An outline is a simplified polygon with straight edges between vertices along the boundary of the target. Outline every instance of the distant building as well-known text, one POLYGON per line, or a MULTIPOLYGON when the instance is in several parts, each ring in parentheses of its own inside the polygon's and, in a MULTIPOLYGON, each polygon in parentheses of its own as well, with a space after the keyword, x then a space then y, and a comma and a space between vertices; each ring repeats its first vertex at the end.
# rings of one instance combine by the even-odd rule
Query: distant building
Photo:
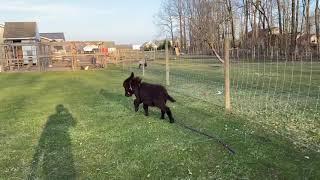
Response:
MULTIPOLYGON (((115 42, 111 41, 73 41, 71 42, 75 45, 78 52, 79 53, 94 53, 91 51, 91 47, 96 46, 99 48, 94 51, 96 52, 101 51, 105 52, 105 51, 109 52, 113 52, 116 51, 116 47, 115 42), (89 51, 84 51, 84 49, 85 48, 89 51), (90 47, 92 45, 94 46, 90 47)), ((71 51, 70 46, 67 46, 65 47, 67 52, 70 51, 71 51)), ((65 42, 68 43, 68 42, 69 41, 65 42)), ((95 48, 97 47, 93 47, 95 48)))
POLYGON ((40 36, 38 30, 37 23, 35 22, 5 22, 4 31, 3 35, 4 43, 10 44, 16 48, 11 49, 11 53, 14 59, 22 59, 25 64, 29 63, 30 59, 33 63, 37 63, 37 43, 40 42, 40 36))
POLYGON ((65 42, 65 38, 64 33, 60 32, 58 33, 40 33, 41 41, 48 42, 65 42))
POLYGON ((53 43, 53 46, 51 46, 51 51, 54 53, 65 53, 65 48, 64 44, 60 44, 59 42, 64 42, 65 42, 65 38, 64 33, 60 32, 58 33, 40 33, 41 42, 53 42, 57 42, 59 43, 55 44, 53 43))
POLYGON ((141 49, 141 45, 133 45, 133 50, 140 50, 141 49))
POLYGON ((85 54, 93 54, 97 52, 99 52, 99 47, 96 45, 88 45, 84 47, 83 50, 85 54))
POLYGON ((105 41, 100 44, 104 47, 103 48, 107 49, 107 52, 111 53, 116 51, 116 46, 114 41, 105 41))
POLYGON ((1 25, 0 23, 0 73, 2 70, 2 66, 3 64, 1 63, 4 63, 4 60, 3 60, 5 56, 4 55, 4 47, 2 46, 3 42, 3 35, 4 29, 4 25, 1 25))
POLYGON ((142 50, 154 50, 158 48, 158 45, 155 43, 151 41, 149 41, 144 43, 143 43, 140 48, 142 50))
POLYGON ((297 38, 297 46, 302 49, 306 49, 308 47, 316 47, 318 43, 318 40, 316 34, 312 34, 308 35, 305 33, 301 34, 300 33, 298 37, 297 38))
POLYGON ((118 44, 120 45, 116 45, 116 49, 119 50, 133 50, 133 45, 129 44, 118 44))
POLYGON ((0 24, 0 44, 2 44, 4 40, 3 37, 4 29, 4 25, 0 24))

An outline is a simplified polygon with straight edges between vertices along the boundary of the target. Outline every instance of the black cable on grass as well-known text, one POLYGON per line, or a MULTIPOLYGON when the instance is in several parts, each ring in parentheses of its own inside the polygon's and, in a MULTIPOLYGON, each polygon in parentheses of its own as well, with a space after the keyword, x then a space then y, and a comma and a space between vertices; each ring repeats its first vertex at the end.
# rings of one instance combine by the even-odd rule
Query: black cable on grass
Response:
POLYGON ((221 140, 218 136, 214 135, 210 135, 195 129, 188 126, 182 123, 178 122, 175 123, 182 127, 191 131, 207 137, 210 139, 214 139, 215 140, 220 144, 226 149, 228 150, 228 151, 231 155, 235 155, 236 152, 227 144, 221 140))

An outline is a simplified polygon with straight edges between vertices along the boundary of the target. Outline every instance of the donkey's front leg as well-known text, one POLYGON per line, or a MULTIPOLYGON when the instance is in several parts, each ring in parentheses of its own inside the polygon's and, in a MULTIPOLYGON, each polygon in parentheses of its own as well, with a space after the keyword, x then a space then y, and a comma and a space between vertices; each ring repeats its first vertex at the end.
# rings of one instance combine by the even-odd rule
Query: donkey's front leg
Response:
POLYGON ((148 109, 148 105, 144 104, 143 103, 143 107, 145 112, 145 116, 149 116, 148 109))
POLYGON ((134 102, 135 112, 138 112, 140 103, 141 103, 139 99, 135 99, 134 102))

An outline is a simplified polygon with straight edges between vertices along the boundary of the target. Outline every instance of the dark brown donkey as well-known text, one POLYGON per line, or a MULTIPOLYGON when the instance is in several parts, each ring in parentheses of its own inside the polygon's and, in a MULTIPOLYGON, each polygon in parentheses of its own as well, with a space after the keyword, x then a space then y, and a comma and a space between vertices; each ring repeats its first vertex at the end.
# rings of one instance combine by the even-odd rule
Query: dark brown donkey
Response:
POLYGON ((143 107, 145 112, 145 115, 148 116, 148 108, 149 106, 154 107, 158 107, 161 111, 161 119, 164 119, 165 112, 168 116, 170 121, 170 123, 174 123, 174 118, 172 117, 172 113, 170 109, 166 104, 167 100, 172 101, 170 102, 175 102, 175 100, 169 95, 167 91, 164 87, 160 85, 141 82, 143 80, 139 77, 134 77, 134 73, 130 73, 132 75, 123 82, 123 86, 125 90, 125 96, 129 97, 133 95, 133 94, 137 97, 134 101, 135 112, 136 111, 137 112, 141 103, 143 103, 143 107))

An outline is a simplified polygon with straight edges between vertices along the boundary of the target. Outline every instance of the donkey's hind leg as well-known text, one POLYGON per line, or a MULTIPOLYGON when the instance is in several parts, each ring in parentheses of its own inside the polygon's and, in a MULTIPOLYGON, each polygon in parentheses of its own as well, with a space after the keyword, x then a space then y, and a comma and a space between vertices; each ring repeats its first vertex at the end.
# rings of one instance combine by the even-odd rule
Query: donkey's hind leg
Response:
POLYGON ((169 118, 170 122, 170 123, 174 123, 175 121, 172 115, 172 113, 169 107, 166 107, 166 112, 169 118))
POLYGON ((161 110, 161 119, 162 119, 166 118, 164 117, 165 115, 165 111, 161 110))
POLYGON ((163 111, 164 112, 168 115, 170 122, 170 123, 174 123, 174 119, 172 115, 172 113, 169 107, 168 108, 165 104, 160 108, 161 110, 161 114, 162 112, 161 116, 161 119, 163 117, 164 119, 164 114, 163 111))

